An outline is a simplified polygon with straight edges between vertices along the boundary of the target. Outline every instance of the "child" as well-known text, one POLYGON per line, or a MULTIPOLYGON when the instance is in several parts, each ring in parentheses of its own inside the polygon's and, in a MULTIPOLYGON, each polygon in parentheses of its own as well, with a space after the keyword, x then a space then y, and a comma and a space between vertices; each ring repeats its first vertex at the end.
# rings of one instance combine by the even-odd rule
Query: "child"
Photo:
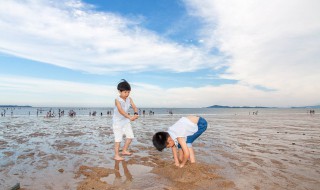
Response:
POLYGON ((133 101, 129 96, 130 95, 131 87, 129 83, 125 80, 124 79, 118 84, 117 88, 119 92, 120 96, 119 97, 115 99, 115 105, 113 117, 113 131, 115 139, 115 144, 114 148, 115 154, 114 159, 117 160, 124 160, 124 158, 119 155, 119 151, 120 145, 124 134, 126 136, 126 140, 122 150, 122 155, 129 155, 133 154, 128 151, 128 148, 131 142, 134 137, 132 129, 130 122, 136 120, 138 117, 138 110, 133 101), (127 113, 131 105, 134 111, 134 115, 132 116, 131 116, 127 113))
POLYGON ((195 163, 195 158, 194 151, 192 147, 192 143, 207 129, 207 122, 204 118, 195 116, 189 116, 187 117, 183 117, 180 119, 173 125, 169 128, 167 132, 157 132, 153 137, 153 143, 157 150, 161 151, 165 148, 171 148, 174 157, 175 165, 181 168, 185 165, 189 158, 191 163, 195 163), (178 155, 176 145, 179 149, 179 159, 178 155))

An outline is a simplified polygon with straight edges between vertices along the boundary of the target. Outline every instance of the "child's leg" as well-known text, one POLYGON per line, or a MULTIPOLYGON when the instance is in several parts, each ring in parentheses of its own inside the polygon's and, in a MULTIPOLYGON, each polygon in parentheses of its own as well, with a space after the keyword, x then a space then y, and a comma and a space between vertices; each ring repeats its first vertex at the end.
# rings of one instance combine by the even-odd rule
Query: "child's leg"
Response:
POLYGON ((188 147, 190 155, 190 157, 189 158, 191 163, 195 163, 196 162, 195 157, 194 151, 192 147, 188 147))
POLYGON ((128 138, 127 138, 125 142, 125 144, 122 150, 122 155, 130 155, 133 154, 128 151, 128 148, 132 141, 132 139, 128 138))
MULTIPOLYGON (((191 163, 195 163, 196 159, 195 161, 195 156, 194 151, 192 147, 188 147, 189 151, 190 154, 189 159, 191 163)), ((179 153, 179 161, 181 162, 183 159, 183 152, 181 148, 178 149, 179 153)))
POLYGON ((131 125, 130 123, 129 123, 125 125, 124 128, 124 132, 126 136, 126 141, 124 146, 122 150, 122 155, 130 155, 133 154, 128 151, 129 144, 130 145, 132 141, 132 140, 134 137, 134 136, 131 125))
POLYGON ((121 140, 122 142, 123 133, 121 129, 122 128, 116 125, 113 125, 113 131, 115 140, 114 149, 115 156, 114 157, 115 160, 124 160, 124 158, 123 158, 119 155, 119 151, 121 140))
MULTIPOLYGON (((207 129, 207 121, 201 117, 200 117, 197 126, 198 124, 198 131, 192 135, 188 136, 187 137, 186 142, 189 150, 190 156, 189 158, 191 163, 195 163, 195 156, 194 151, 192 147, 192 143, 207 129)), ((183 153, 181 148, 180 144, 178 144, 179 152, 179 159, 182 160, 183 153)))
POLYGON ((191 145, 194 141, 195 140, 207 129, 207 122, 204 118, 200 117, 198 123, 197 122, 198 127, 198 131, 192 135, 187 137, 187 144, 190 143, 191 145))
POLYGON ((182 148, 180 148, 178 149, 179 157, 179 162, 182 162, 183 158, 183 153, 182 148))
POLYGON ((122 158, 119 154, 120 142, 115 142, 114 149, 115 154, 114 159, 117 160, 124 160, 124 158, 122 158))

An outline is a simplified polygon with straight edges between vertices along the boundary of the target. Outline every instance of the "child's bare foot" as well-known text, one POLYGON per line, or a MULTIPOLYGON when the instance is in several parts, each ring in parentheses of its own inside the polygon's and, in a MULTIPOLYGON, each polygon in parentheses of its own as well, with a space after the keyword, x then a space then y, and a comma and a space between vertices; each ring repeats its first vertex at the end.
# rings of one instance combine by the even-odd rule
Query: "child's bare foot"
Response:
POLYGON ((125 159, 119 156, 116 156, 115 155, 114 160, 121 161, 125 159))
POLYGON ((127 151, 122 151, 121 155, 122 154, 124 156, 129 156, 133 154, 127 151))

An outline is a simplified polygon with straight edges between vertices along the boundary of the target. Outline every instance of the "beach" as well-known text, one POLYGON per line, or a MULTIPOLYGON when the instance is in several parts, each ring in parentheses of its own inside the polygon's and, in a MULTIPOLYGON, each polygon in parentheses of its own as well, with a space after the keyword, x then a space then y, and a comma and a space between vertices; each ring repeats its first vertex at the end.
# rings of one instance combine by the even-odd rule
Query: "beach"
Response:
POLYGON ((12 116, 0 117, 0 189, 8 189, 18 183, 23 190, 42 189, 158 189, 174 190, 183 189, 234 189, 245 190, 249 189, 262 190, 266 189, 315 190, 320 188, 320 111, 316 110, 315 114, 311 115, 304 109, 259 109, 257 116, 251 113, 256 110, 246 109, 189 109, 173 110, 173 115, 167 113, 167 109, 152 109, 156 114, 142 116, 132 124, 135 137, 129 149, 134 155, 125 157, 125 161, 113 161, 113 155, 114 140, 112 130, 112 116, 105 114, 105 109, 98 110, 97 116, 88 116, 88 109, 78 109, 75 117, 64 116, 47 118, 42 115, 36 116, 33 109, 30 116, 28 110, 19 110, 12 116), (193 164, 188 163, 184 168, 175 168, 170 148, 160 152, 153 147, 151 139, 155 132, 165 130, 180 118, 190 114, 202 115, 208 122, 208 128, 193 144, 196 156, 197 163, 193 164), (100 112, 104 113, 101 117, 100 112))

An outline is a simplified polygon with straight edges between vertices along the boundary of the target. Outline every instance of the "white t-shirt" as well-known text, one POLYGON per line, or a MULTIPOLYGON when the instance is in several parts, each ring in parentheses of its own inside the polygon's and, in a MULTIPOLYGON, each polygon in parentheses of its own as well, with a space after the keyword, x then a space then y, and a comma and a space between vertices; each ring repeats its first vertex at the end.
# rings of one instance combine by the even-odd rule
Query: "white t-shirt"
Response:
MULTIPOLYGON (((113 125, 120 127, 125 125, 126 124, 130 122, 130 119, 127 118, 120 114, 119 111, 115 105, 114 109, 113 120, 113 125)), ((127 114, 131 104, 130 97, 127 97, 126 100, 124 100, 120 97, 115 98, 120 102, 121 107, 127 114)))
POLYGON ((177 146, 177 138, 180 137, 184 137, 186 140, 187 136, 193 135, 193 134, 198 131, 198 126, 187 118, 186 117, 182 117, 182 118, 178 120, 175 124, 170 127, 169 128, 167 132, 168 132, 170 136, 174 141, 177 146))

